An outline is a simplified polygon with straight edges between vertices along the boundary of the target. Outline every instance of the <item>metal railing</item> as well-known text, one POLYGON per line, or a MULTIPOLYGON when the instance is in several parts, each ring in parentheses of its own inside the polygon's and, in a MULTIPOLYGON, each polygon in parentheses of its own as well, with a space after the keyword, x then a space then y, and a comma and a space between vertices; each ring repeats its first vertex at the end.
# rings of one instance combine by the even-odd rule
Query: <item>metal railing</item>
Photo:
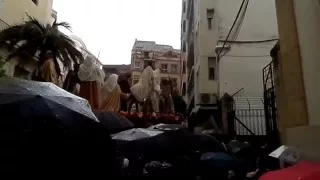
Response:
POLYGON ((235 127, 236 135, 266 135, 267 133, 266 134, 265 118, 264 109, 236 109, 235 112, 235 127))
POLYGON ((9 27, 10 27, 10 25, 4 21, 0 19, 0 31, 1 31, 9 27))

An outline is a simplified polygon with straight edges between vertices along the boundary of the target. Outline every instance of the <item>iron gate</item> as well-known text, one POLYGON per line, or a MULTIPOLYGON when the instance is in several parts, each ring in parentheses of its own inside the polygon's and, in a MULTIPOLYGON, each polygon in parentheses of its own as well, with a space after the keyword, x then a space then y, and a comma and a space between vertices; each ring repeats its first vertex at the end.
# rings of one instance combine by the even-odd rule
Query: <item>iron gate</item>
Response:
POLYGON ((277 67, 278 59, 278 53, 280 50, 278 42, 273 49, 272 49, 270 54, 271 54, 273 60, 265 67, 264 67, 262 72, 263 78, 264 100, 265 121, 266 125, 266 130, 267 136, 269 136, 274 142, 278 143, 279 139, 279 132, 277 122, 277 112, 276 97, 275 76, 275 68, 277 67))

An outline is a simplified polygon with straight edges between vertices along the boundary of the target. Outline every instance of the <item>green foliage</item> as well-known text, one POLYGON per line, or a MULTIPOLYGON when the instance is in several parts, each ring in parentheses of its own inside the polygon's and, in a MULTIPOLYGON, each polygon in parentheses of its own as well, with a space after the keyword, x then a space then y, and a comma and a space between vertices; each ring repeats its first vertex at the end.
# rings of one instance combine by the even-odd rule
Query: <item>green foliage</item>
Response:
MULTIPOLYGON (((64 22, 57 23, 56 21, 52 24, 42 24, 37 20, 29 16, 29 20, 22 24, 15 25, 8 28, 0 32, 0 48, 5 45, 8 46, 11 51, 7 59, 8 61, 12 58, 17 56, 22 57, 26 55, 28 56, 35 57, 39 52, 39 66, 46 60, 47 53, 50 53, 57 67, 58 65, 57 58, 63 63, 65 67, 69 67, 73 63, 79 63, 83 61, 83 57, 81 52, 75 47, 75 42, 67 36, 58 30, 58 27, 64 27, 70 30, 70 26, 68 23, 64 22)), ((28 58, 24 58, 27 60, 28 58)))

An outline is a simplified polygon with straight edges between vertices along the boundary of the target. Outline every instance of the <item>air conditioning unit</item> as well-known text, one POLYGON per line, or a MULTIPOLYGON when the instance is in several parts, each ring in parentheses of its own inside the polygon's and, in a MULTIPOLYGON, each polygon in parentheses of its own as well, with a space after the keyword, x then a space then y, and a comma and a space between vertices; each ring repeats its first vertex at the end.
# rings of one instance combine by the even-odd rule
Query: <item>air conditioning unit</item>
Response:
POLYGON ((202 105, 217 104, 217 95, 212 93, 213 94, 209 93, 200 93, 199 95, 198 102, 197 104, 201 105, 202 103, 202 105))

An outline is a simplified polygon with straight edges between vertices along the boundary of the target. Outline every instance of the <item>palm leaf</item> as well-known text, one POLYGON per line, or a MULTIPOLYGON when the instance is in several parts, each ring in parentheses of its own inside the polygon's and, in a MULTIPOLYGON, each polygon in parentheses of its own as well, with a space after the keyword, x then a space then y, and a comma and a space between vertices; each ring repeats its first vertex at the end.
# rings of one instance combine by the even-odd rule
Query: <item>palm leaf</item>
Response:
POLYGON ((58 23, 55 21, 52 26, 54 28, 63 27, 72 32, 72 29, 70 24, 66 22, 60 22, 58 23))
POLYGON ((72 63, 78 63, 83 61, 83 57, 81 52, 74 46, 76 46, 73 40, 58 30, 58 27, 64 27, 67 29, 71 30, 70 24, 66 22, 62 22, 58 23, 55 21, 52 25, 48 24, 43 24, 36 19, 32 17, 28 16, 29 20, 22 24, 12 26, 0 32, 0 46, 8 44, 12 47, 16 48, 9 54, 8 59, 25 54, 27 54, 34 57, 36 53, 40 52, 39 59, 39 67, 45 60, 45 54, 51 51, 55 64, 58 70, 58 58, 66 67, 70 67, 72 63))

